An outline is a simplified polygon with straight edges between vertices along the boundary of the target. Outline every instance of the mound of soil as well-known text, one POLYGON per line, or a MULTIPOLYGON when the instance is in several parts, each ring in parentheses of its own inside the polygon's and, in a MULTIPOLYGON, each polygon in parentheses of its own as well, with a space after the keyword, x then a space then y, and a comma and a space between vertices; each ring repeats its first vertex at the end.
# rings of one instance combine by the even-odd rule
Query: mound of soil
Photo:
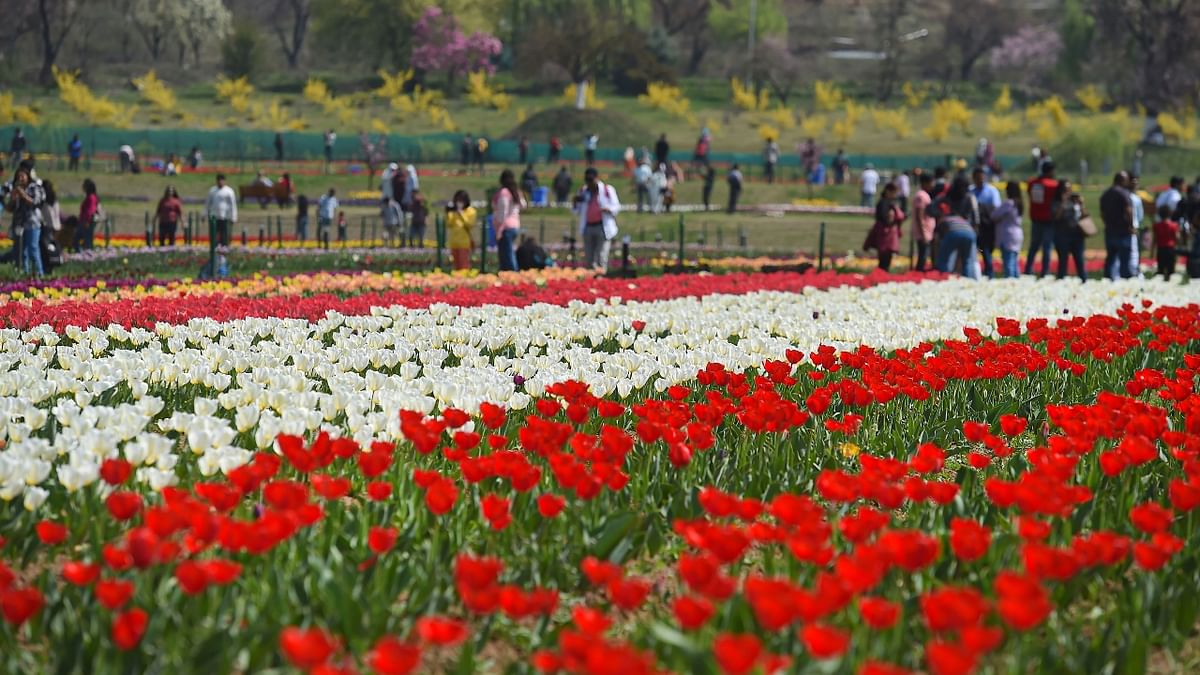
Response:
POLYGON ((558 135, 565 145, 575 144, 586 134, 595 133, 600 136, 601 144, 607 146, 629 145, 634 146, 644 145, 652 136, 642 127, 625 114, 611 109, 597 110, 577 110, 572 107, 560 107, 541 111, 534 114, 504 136, 505 139, 517 140, 523 136, 529 137, 532 142, 545 142, 552 135, 558 135))

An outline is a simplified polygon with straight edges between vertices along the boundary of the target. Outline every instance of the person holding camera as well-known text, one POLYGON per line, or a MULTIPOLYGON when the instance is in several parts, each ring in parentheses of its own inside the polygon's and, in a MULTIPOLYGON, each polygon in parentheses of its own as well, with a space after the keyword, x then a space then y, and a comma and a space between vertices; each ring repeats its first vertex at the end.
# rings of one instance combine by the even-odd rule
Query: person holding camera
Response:
POLYGON ((620 210, 620 204, 615 189, 599 180, 597 171, 590 167, 585 172, 585 184, 573 200, 574 209, 578 215, 580 232, 584 247, 584 259, 587 266, 602 272, 607 271, 611 241, 617 236, 618 228, 616 217, 620 210))
POLYGON ((477 216, 476 211, 470 204, 470 199, 466 191, 459 189, 454 195, 452 199, 446 206, 446 220, 447 244, 450 249, 454 270, 466 270, 470 268, 471 253, 475 245, 473 236, 477 223, 477 216))
POLYGON ((37 277, 41 277, 44 273, 40 248, 40 239, 42 223, 42 208, 46 198, 43 186, 32 177, 32 169, 25 161, 18 166, 5 208, 13 214, 12 226, 15 250, 19 251, 20 264, 25 274, 33 273, 37 277))

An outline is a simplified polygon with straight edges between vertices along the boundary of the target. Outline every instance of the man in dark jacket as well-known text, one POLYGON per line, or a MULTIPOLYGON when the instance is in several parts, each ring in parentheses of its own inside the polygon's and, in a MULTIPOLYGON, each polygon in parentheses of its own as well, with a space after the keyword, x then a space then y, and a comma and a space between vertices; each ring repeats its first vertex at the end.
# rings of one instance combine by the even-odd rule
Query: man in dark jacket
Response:
POLYGON ((1112 185, 1100 196, 1100 212, 1105 228, 1105 239, 1107 256, 1104 268, 1114 278, 1132 278, 1134 274, 1132 267, 1132 251, 1131 236, 1135 233, 1132 208, 1128 187, 1130 178, 1127 172, 1121 171, 1115 175, 1112 185))

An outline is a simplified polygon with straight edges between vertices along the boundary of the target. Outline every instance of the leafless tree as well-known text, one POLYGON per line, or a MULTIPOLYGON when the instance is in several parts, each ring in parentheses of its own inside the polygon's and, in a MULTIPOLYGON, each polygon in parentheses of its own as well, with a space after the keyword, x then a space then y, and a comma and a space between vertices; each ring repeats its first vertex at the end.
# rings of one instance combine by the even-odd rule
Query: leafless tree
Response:
POLYGON ((290 68, 296 68, 304 45, 311 13, 311 0, 278 0, 273 13, 272 28, 279 41, 290 68))
POLYGON ((1096 55, 1107 62, 1106 72, 1111 74, 1111 85, 1120 98, 1130 103, 1141 103, 1152 109, 1162 109, 1179 104, 1197 102, 1197 88, 1200 84, 1200 43, 1195 39, 1200 30, 1200 4, 1193 0, 1096 0, 1095 13, 1098 43, 1106 46, 1104 53, 1096 55))
POLYGON ((75 23, 83 3, 73 0, 36 0, 36 23, 42 50, 42 61, 39 73, 39 82, 47 86, 52 80, 52 71, 64 42, 75 23))

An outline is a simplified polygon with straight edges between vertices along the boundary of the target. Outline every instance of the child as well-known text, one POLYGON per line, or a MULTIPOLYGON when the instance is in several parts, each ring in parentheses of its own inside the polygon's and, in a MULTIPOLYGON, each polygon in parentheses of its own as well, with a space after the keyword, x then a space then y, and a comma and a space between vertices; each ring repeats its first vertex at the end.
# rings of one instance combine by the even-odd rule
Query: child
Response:
POLYGON ((1171 211, 1169 205, 1163 204, 1158 210, 1159 220, 1153 225, 1154 243, 1156 249, 1158 274, 1168 281, 1175 270, 1177 255, 1176 250, 1180 228, 1178 223, 1170 219, 1171 211))
POLYGON ((344 211, 339 211, 338 214, 336 223, 337 229, 337 241, 344 244, 347 239, 347 226, 344 211))
POLYGON ((417 248, 423 248, 424 243, 428 210, 423 196, 418 189, 412 193, 410 232, 410 246, 417 248))

